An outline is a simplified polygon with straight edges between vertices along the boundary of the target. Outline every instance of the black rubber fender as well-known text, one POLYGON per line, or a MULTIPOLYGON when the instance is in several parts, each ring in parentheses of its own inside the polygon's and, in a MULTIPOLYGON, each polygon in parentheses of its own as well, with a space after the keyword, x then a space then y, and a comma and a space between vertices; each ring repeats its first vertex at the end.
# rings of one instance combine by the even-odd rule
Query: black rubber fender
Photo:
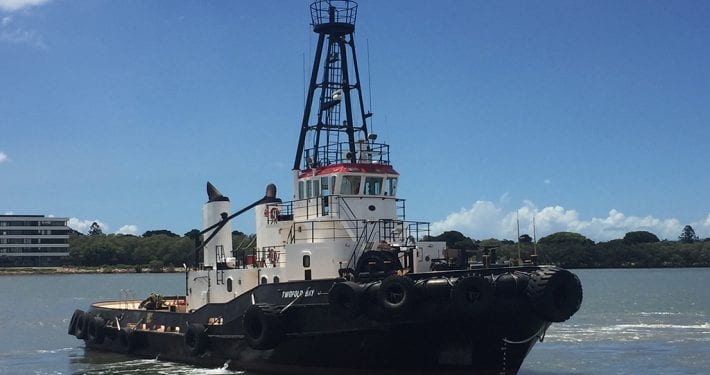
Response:
POLYGON ((399 315, 407 313, 410 311, 415 301, 414 282, 408 277, 394 274, 389 276, 383 280, 377 292, 377 302, 386 313, 392 315, 399 315))
POLYGON ((283 340, 285 335, 283 324, 280 315, 280 309, 275 306, 270 304, 261 303, 251 305, 246 311, 243 316, 243 328, 245 337, 250 347, 260 350, 272 349, 279 345, 283 340))
POLYGON ((105 332, 104 327, 106 323, 104 319, 98 316, 95 316, 88 320, 87 325, 86 337, 89 342, 96 344, 100 344, 104 342, 105 336, 105 332))
POLYGON ((526 291, 529 278, 527 274, 520 272, 514 272, 510 273, 503 273, 496 276, 493 280, 494 297, 493 306, 494 311, 503 313, 510 312, 517 312, 527 306, 527 300, 526 291))
POLYGON ((580 280, 577 276, 570 271, 554 267, 542 268, 533 273, 528 283, 526 293, 535 312, 541 319, 551 322, 563 322, 567 320, 577 312, 581 305, 583 297, 583 292, 580 280))
POLYGON ((68 334, 71 335, 75 335, 76 331, 77 322, 79 315, 83 314, 85 313, 81 310, 77 309, 73 313, 68 326, 68 334))
POLYGON ((209 338, 206 332, 206 328, 203 324, 195 323, 190 323, 188 328, 184 335, 184 343, 191 355, 195 356, 203 354, 207 348, 209 342, 209 338))
POLYGON ((462 277, 456 280, 451 291, 451 298, 455 311, 464 316, 470 318, 489 312, 491 308, 493 297, 493 289, 489 280, 480 276, 474 275, 472 276, 462 277))
POLYGON ((92 316, 87 312, 81 312, 77 317, 75 324, 75 336, 79 339, 86 339, 88 330, 88 323, 92 316))
POLYGON ((331 312, 338 317, 355 318, 362 312, 363 308, 362 304, 364 287, 357 283, 348 281, 334 283, 331 287, 328 293, 328 300, 331 312))

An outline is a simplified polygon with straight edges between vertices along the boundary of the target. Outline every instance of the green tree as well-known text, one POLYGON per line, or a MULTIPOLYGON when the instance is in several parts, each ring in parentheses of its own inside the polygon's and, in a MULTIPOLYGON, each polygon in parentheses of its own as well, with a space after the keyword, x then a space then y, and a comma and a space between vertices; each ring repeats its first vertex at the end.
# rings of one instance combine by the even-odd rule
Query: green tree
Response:
POLYGON ((595 244, 593 241, 580 234, 572 232, 557 232, 542 238, 539 241, 540 244, 569 244, 587 246, 595 244))
POLYGON ((467 250, 468 249, 476 249, 477 247, 476 243, 470 238, 457 231, 444 231, 441 235, 427 238, 428 241, 441 241, 446 242, 447 248, 467 250))
POLYGON ((650 232, 646 231, 635 231, 631 232, 627 232, 623 239, 624 243, 629 244, 634 244, 649 243, 660 242, 659 238, 654 234, 650 232))
POLYGON ((176 237, 174 238, 180 237, 180 236, 168 230, 149 230, 151 231, 147 231, 141 236, 144 237, 148 237, 156 235, 165 235, 169 237, 176 237))
POLYGON ((531 236, 527 234, 521 234, 518 239, 520 243, 532 243, 532 239, 533 240, 531 236))
POLYGON ((89 236, 97 236, 104 235, 100 226, 97 222, 93 222, 90 227, 89 232, 89 236))
POLYGON ((700 240, 699 239, 694 230, 691 225, 686 225, 683 229, 679 237, 680 242, 685 243, 693 243, 700 240))
POLYGON ((185 237, 192 239, 193 241, 200 236, 200 230, 196 229, 189 230, 191 231, 185 233, 184 236, 185 237))

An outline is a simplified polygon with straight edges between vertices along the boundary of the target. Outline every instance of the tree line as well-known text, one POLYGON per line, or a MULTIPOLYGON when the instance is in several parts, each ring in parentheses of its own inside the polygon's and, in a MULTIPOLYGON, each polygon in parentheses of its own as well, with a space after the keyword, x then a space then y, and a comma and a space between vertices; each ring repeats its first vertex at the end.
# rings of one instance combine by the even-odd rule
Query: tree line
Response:
POLYGON ((519 258, 528 259, 536 253, 540 263, 553 264, 566 268, 647 268, 670 267, 710 267, 710 237, 702 240, 696 235, 692 227, 687 225, 676 240, 661 240, 653 233, 646 231, 638 231, 628 232, 623 238, 602 242, 595 242, 578 233, 568 232, 557 232, 544 237, 535 243, 528 234, 521 235, 518 241, 492 239, 475 240, 456 231, 449 231, 428 239, 447 242, 447 247, 464 250, 472 257, 481 261, 484 254, 489 254, 494 251, 500 262, 519 258))
MULTIPOLYGON (((165 268, 177 268, 186 265, 193 265, 197 259, 201 261, 202 253, 195 253, 199 232, 196 228, 181 236, 167 230, 154 230, 148 231, 139 236, 124 234, 104 234, 98 225, 92 225, 87 236, 78 232, 71 233, 69 241, 69 256, 64 261, 64 265, 90 267, 109 266, 117 268, 132 268, 138 270, 148 268, 153 272, 159 272, 165 268)), ((255 235, 247 235, 239 231, 232 231, 233 248, 240 252, 253 241, 255 235)))
MULTIPOLYGON (((536 253, 540 263, 554 264, 567 268, 641 268, 664 267, 710 267, 710 237, 703 240, 697 237, 691 226, 686 226, 676 241, 660 240, 655 234, 645 231, 628 232, 623 238, 604 242, 595 242, 578 233, 566 232, 557 232, 544 237, 535 243, 529 235, 523 233, 517 241, 495 239, 475 240, 457 231, 450 231, 425 239, 436 241, 445 241, 449 248, 463 250, 471 257, 480 261, 484 254, 495 253, 500 262, 519 258, 528 259, 536 253)), ((154 230, 145 232, 141 236, 118 234, 103 234, 97 224, 91 228, 87 236, 75 231, 70 237, 70 255, 65 260, 65 265, 92 267, 105 266, 141 269, 148 268, 156 273, 165 268, 180 268, 183 264, 191 265, 202 260, 201 253, 195 254, 196 239, 200 230, 194 229, 180 236, 167 230, 154 230)), ((234 256, 239 257, 254 246, 256 236, 234 231, 232 235, 234 256)))

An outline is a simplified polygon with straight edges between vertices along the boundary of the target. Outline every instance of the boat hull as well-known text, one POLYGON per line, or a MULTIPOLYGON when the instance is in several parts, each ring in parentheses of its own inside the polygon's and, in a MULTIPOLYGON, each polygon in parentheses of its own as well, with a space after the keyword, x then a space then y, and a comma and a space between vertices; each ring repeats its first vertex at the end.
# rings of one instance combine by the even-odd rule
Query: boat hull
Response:
POLYGON ((516 374, 526 356, 546 327, 546 323, 538 320, 527 322, 527 327, 516 327, 517 333, 502 323, 489 325, 490 320, 481 319, 480 323, 465 326, 444 321, 418 322, 351 331, 336 331, 305 334, 289 334, 277 347, 267 350, 254 350, 242 335, 208 335, 208 343, 202 353, 194 354, 185 342, 185 334, 136 330, 132 332, 130 351, 119 335, 108 337, 101 343, 86 342, 86 348, 124 353, 136 356, 192 364, 209 367, 220 367, 226 363, 233 369, 295 374, 331 373, 336 370, 348 373, 363 373, 403 371, 407 373, 426 372, 469 373, 473 371, 500 374, 516 374), (516 341, 499 335, 507 330, 516 341))
MULTIPOLYGON (((414 275, 410 292, 417 297, 414 304, 400 311, 386 311, 378 297, 377 288, 386 288, 387 280, 361 284, 349 283, 361 291, 359 310, 346 314, 332 307, 334 284, 349 285, 342 280, 319 280, 263 285, 226 303, 214 303, 192 312, 122 308, 114 303, 95 303, 86 313, 80 312, 84 320, 70 323, 70 333, 81 326, 76 336, 85 340, 87 348, 210 367, 220 367, 227 363, 230 368, 258 372, 300 374, 329 373, 389 373, 479 373, 516 374, 533 345, 542 338, 550 323, 539 316, 519 288, 509 287, 491 290, 489 298, 478 299, 478 304, 485 300, 485 308, 462 310, 456 307, 456 292, 461 280, 496 280, 503 286, 503 275, 519 275, 524 271, 505 270, 487 270, 488 275, 455 272, 414 275), (257 308, 262 314, 258 333, 249 332, 250 311, 258 306, 271 306, 273 318, 257 308), (98 325, 92 335, 91 321, 98 325), (277 330, 281 334, 267 337, 277 330)), ((395 281, 405 278, 397 275, 395 281)))

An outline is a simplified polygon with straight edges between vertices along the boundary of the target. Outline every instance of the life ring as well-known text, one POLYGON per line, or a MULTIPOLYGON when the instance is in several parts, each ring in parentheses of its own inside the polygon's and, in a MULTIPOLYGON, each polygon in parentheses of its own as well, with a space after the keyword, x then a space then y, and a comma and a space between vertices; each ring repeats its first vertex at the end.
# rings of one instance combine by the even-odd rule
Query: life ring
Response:
POLYGON ((280 253, 272 248, 270 248, 267 253, 267 257, 272 264, 274 265, 278 264, 280 256, 280 253))
POLYGON ((282 322, 280 316, 280 309, 270 304, 252 304, 246 311, 243 316, 243 328, 245 337, 249 346, 255 349, 262 350, 272 349, 281 343, 285 335, 282 322))
POLYGON ((414 283, 409 277, 393 274, 383 280, 377 292, 377 302, 383 309, 387 313, 391 315, 399 315, 407 313, 412 308, 414 301, 414 283))
POLYGON ((76 338, 81 339, 86 339, 87 337, 88 326, 87 325, 90 318, 90 314, 82 312, 77 315, 75 326, 75 334, 76 338))
POLYGON ((188 330, 186 332, 184 336, 184 341, 185 345, 190 353, 194 356, 200 355, 204 352, 207 347, 209 339, 207 335, 205 325, 197 323, 193 323, 188 326, 188 330))
POLYGON ((273 223, 274 223, 278 222, 279 216, 281 212, 280 211, 278 207, 272 207, 270 211, 269 212, 269 217, 273 223))
POLYGON ((489 281, 483 277, 474 275, 460 278, 455 282, 451 291, 451 298, 455 311, 464 316, 470 318, 478 316, 489 311, 491 306, 492 296, 492 289, 489 281))
POLYGON ((362 303, 363 287, 358 283, 347 281, 339 282, 333 284, 328 293, 328 300, 332 314, 339 317, 353 318, 359 315, 362 311, 362 303))
POLYGON ((68 328, 68 334, 71 335, 75 335, 76 331, 77 322, 79 315, 85 313, 81 310, 77 309, 78 310, 75 310, 70 320, 70 322, 68 328))
POLYGON ((88 341, 94 344, 100 344, 104 342, 105 334, 104 327, 106 323, 104 319, 98 316, 96 316, 88 320, 87 327, 86 337, 88 341))
POLYGON ((527 286, 526 293, 529 299, 533 309, 540 318, 550 322, 562 322, 567 320, 578 311, 581 305, 583 297, 583 292, 580 280, 577 276, 570 271, 553 267, 537 269, 530 279, 527 286))

